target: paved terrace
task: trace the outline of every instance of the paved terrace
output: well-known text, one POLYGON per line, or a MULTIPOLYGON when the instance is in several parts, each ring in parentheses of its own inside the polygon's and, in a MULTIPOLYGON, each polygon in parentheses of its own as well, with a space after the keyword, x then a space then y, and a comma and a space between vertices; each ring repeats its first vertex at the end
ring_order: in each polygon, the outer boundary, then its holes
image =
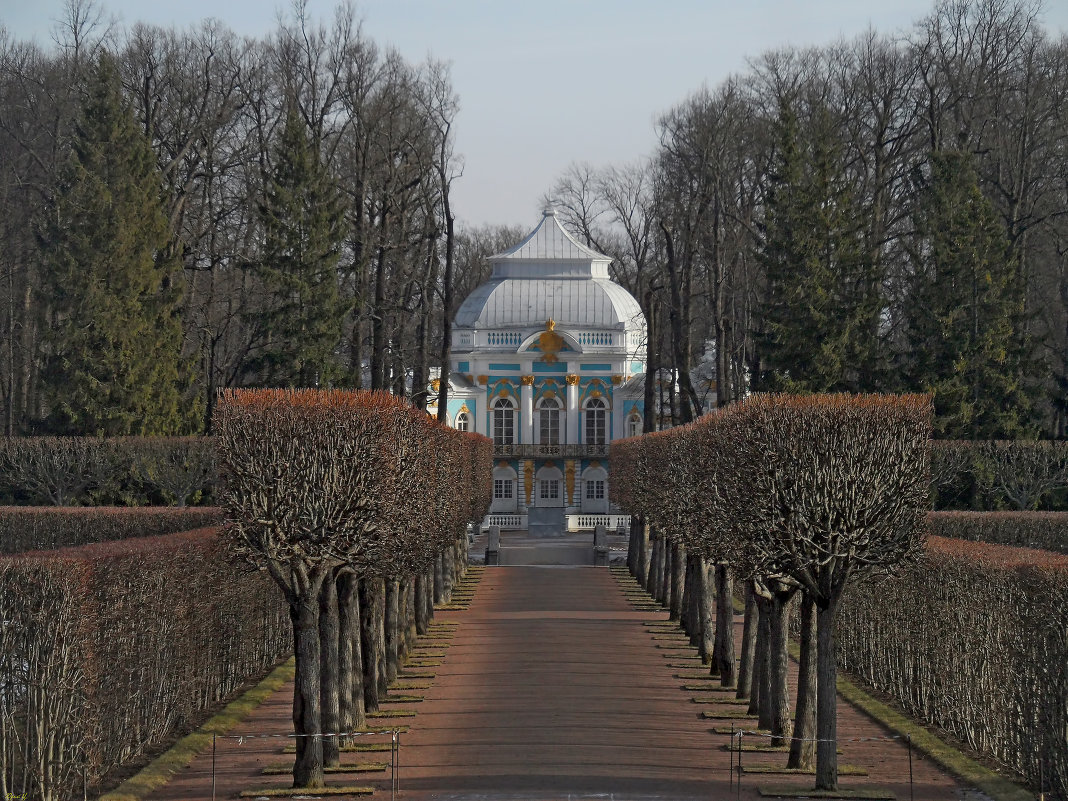
MULTIPOLYGON (((485 569, 467 611, 438 612, 437 639, 424 641, 427 666, 409 668, 408 686, 422 681, 423 702, 388 705, 418 712, 416 717, 394 719, 411 727, 402 737, 399 797, 413 801, 476 799, 710 799, 759 798, 757 787, 775 783, 811 787, 812 778, 743 774, 740 794, 730 781, 729 736, 715 730, 754 725, 753 720, 708 719, 704 713, 731 715, 746 708, 728 703, 729 695, 683 689, 701 681, 695 654, 665 632, 666 612, 637 610, 624 594, 613 570, 589 567, 502 567, 485 569)), ((868 777, 843 777, 843 785, 882 789, 909 800, 907 752, 902 744, 881 739, 870 742, 843 742, 840 762, 867 769, 868 777)), ((220 744, 218 798, 233 797, 238 789, 273 783, 258 773, 266 765, 288 760, 277 741, 220 744)), ((975 797, 916 753, 914 759, 916 801, 975 797)), ((203 755, 155 798, 162 799, 210 798, 210 755, 203 755)), ((262 707, 240 728, 247 733, 286 731, 291 686, 262 707)), ((841 701, 839 730, 841 738, 885 737, 888 733, 841 701)), ((389 774, 328 776, 328 784, 376 784, 375 798, 389 798, 389 774)), ((744 762, 785 765, 785 753, 745 753, 744 762)), ((388 758, 388 754, 343 754, 343 760, 388 758)))

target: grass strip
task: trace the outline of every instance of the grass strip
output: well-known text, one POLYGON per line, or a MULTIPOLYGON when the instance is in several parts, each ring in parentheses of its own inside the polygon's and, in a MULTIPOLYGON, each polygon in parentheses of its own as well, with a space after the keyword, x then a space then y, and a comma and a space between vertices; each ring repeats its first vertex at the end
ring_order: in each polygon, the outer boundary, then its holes
POLYGON ((399 694, 397 695, 393 695, 380 699, 380 703, 419 703, 423 701, 424 697, 420 695, 404 694, 399 694))
POLYGON ((736 719, 755 719, 756 715, 750 715, 747 710, 739 709, 726 709, 724 710, 706 710, 701 713, 702 719, 716 720, 723 719, 727 720, 736 719))
POLYGON ((377 711, 367 713, 365 717, 375 719, 390 718, 413 717, 417 715, 417 712, 410 710, 379 710, 377 711))
POLYGON ((806 787, 786 786, 758 786, 758 793, 763 797, 779 798, 832 799, 855 799, 867 801, 895 801, 896 797, 893 793, 885 790, 852 788, 842 788, 833 791, 827 790, 817 790, 806 787))
POLYGON ((697 704, 719 704, 739 706, 748 706, 750 702, 749 699, 739 699, 733 696, 724 698, 722 697, 692 697, 691 702, 697 704))
POLYGON ((239 794, 239 798, 256 798, 260 797, 279 798, 333 796, 360 795, 371 795, 375 792, 373 787, 365 786, 339 786, 337 787, 303 788, 274 787, 270 788, 258 788, 242 790, 239 794))
MULTIPOLYGON (((773 763, 760 763, 756 764, 746 764, 740 767, 741 773, 764 774, 805 775, 815 775, 815 769, 787 768, 773 763)), ((869 776, 868 769, 853 765, 838 765, 838 776, 869 776)))
MULTIPOLYGON (((358 764, 323 767, 324 774, 338 774, 372 772, 385 772, 389 763, 373 762, 358 764)), ((265 767, 262 771, 262 775, 291 775, 293 770, 293 763, 279 763, 265 767)))
POLYGON ((99 801, 139 801, 164 785, 179 771, 186 767, 197 755, 211 746, 214 735, 224 734, 230 731, 253 711, 295 676, 295 661, 291 658, 275 668, 260 682, 223 707, 221 711, 209 718, 200 728, 178 740, 173 746, 150 762, 141 770, 122 783, 114 790, 101 796, 99 801))

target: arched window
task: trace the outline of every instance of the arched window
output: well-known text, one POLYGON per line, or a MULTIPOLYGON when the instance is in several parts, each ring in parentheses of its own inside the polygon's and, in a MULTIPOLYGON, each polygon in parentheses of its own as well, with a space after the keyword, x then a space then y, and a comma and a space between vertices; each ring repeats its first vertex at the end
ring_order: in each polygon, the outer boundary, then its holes
POLYGON ((641 435, 643 428, 643 421, 641 416, 635 411, 628 417, 627 424, 627 436, 631 437, 641 435))
POLYGON ((539 428, 538 432, 540 444, 559 445, 562 440, 561 434, 560 403, 554 398, 546 398, 539 402, 539 428))
POLYGON ((500 398, 493 404, 493 440, 495 445, 511 445, 515 443, 514 409, 510 399, 500 398))
POLYGON ((467 412, 460 412, 455 419, 455 428, 460 431, 469 431, 469 418, 467 412))
POLYGON ((602 398, 592 398, 586 403, 585 416, 585 443, 589 445, 603 445, 607 443, 607 406, 602 398))

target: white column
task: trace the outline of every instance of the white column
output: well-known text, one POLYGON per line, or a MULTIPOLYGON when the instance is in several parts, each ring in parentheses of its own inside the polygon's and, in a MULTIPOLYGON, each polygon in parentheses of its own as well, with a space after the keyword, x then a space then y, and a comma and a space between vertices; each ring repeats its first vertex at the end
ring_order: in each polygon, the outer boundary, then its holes
POLYGON ((578 384, 579 376, 575 374, 567 374, 565 378, 567 386, 567 401, 566 412, 567 428, 566 435, 568 444, 579 444, 581 440, 579 425, 578 398, 578 384))
POLYGON ((519 442, 523 444, 529 444, 533 442, 533 375, 521 376, 521 429, 519 442))
POLYGON ((613 384, 610 390, 612 429, 609 440, 623 438, 626 434, 624 427, 623 404, 623 399, 615 393, 619 386, 613 384))
POLYGON ((477 433, 492 437, 492 432, 489 431, 489 425, 487 421, 487 401, 485 389, 473 399, 474 407, 474 415, 473 430, 477 433))

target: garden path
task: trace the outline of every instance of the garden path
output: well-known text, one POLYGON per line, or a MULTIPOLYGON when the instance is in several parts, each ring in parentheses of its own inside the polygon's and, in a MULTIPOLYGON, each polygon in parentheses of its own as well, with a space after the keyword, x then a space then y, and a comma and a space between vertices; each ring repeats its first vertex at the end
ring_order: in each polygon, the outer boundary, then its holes
MULTIPOLYGON (((667 613, 635 609, 613 572, 604 568, 501 567, 485 569, 467 611, 437 612, 439 639, 422 642, 442 655, 438 664, 421 670, 434 673, 422 701, 389 707, 417 711, 417 717, 395 719, 411 726, 400 738, 400 799, 430 801, 608 798, 617 799, 757 799, 757 787, 773 784, 811 785, 812 778, 743 774, 740 794, 731 781, 729 735, 714 733, 733 721, 706 719, 704 712, 730 713, 740 707, 727 703, 695 703, 694 698, 719 697, 682 688, 700 681, 681 677, 698 673, 672 665, 698 664, 689 647, 679 647, 660 630, 667 613)), ((841 763, 867 768, 869 777, 843 777, 842 785, 886 789, 902 800, 910 800, 908 754, 903 743, 884 740, 888 732, 840 700, 841 763), (849 738, 881 738, 862 743, 849 738)), ((248 740, 240 745, 228 740, 217 755, 217 798, 229 798, 242 788, 267 786, 270 782, 258 774, 266 764, 285 761, 278 740, 248 740)), ((914 801, 942 801, 973 796, 933 764, 914 753, 914 801)), ((204 754, 153 798, 161 801, 210 798, 210 755, 204 754)), ((239 726, 248 735, 286 730, 292 689, 288 686, 239 726)), ((376 784, 376 798, 389 798, 389 780, 371 776, 327 779, 330 784, 376 784)), ((744 754, 744 764, 785 763, 784 753, 744 754)), ((738 720, 735 725, 751 727, 754 721, 738 720)))

